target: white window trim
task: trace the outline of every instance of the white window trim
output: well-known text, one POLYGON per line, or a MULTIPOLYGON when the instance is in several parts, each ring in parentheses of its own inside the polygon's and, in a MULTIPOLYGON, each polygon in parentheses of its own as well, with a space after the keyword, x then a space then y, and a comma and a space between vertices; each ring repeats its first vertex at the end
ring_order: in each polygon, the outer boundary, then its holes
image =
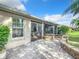
MULTIPOLYGON (((23 20, 23 27, 18 27, 19 28, 23 28, 23 36, 21 37, 13 37, 12 35, 12 40, 23 40, 24 38, 24 24, 25 26, 24 22, 24 18, 23 20)), ((12 27, 12 29, 13 30, 13 28, 17 28, 16 27, 12 27)), ((12 21, 13 23, 13 19, 12 17, 12 21)), ((13 26, 13 24, 11 25, 13 26)), ((13 33, 13 31, 11 32, 13 33)), ((19 17, 18 16, 18 18, 19 18, 19 17)))

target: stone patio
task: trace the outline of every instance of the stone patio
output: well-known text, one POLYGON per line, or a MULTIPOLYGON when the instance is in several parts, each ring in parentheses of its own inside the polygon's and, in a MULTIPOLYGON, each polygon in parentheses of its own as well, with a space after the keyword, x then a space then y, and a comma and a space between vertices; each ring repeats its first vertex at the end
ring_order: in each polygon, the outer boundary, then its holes
POLYGON ((12 49, 7 50, 7 59, 75 59, 67 53, 62 49, 58 40, 52 41, 54 42, 42 40, 37 40, 39 41, 36 41, 23 45, 20 46, 12 49))

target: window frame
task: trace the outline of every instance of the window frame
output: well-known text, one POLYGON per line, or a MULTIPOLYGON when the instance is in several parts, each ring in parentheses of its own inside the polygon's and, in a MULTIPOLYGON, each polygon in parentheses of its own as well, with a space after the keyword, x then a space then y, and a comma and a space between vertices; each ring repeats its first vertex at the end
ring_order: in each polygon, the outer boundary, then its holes
POLYGON ((24 19, 20 17, 12 17, 12 38, 13 40, 24 39, 24 19), (13 29, 15 29, 19 30, 20 29, 21 30, 22 28, 23 32, 22 36, 19 36, 13 37, 13 29), (23 23, 22 22, 22 27, 16 26, 14 28, 13 24, 13 20, 15 20, 13 19, 18 20, 22 19, 23 23))

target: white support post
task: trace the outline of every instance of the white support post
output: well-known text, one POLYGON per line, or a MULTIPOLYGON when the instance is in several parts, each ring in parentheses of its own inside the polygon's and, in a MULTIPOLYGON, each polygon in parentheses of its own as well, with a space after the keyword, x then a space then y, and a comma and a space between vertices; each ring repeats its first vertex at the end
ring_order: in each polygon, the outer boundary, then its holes
POLYGON ((56 34, 58 34, 58 25, 56 29, 56 34))
POLYGON ((36 23, 36 28, 38 33, 38 23, 36 23))
POLYGON ((53 34, 55 34, 55 26, 53 26, 53 34))
POLYGON ((44 36, 44 23, 42 21, 42 39, 44 36))
POLYGON ((55 26, 53 26, 53 39, 55 39, 55 36, 54 38, 55 34, 55 26))

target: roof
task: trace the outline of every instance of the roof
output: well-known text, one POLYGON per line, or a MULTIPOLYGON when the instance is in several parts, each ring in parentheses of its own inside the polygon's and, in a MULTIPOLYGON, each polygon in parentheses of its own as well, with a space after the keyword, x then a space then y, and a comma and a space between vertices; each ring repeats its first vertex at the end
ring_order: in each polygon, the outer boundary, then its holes
POLYGON ((14 8, 13 8, 0 4, 0 11, 2 11, 10 13, 21 16, 26 17, 31 19, 31 21, 39 22, 42 23, 43 22, 47 24, 52 24, 59 25, 51 22, 45 21, 42 19, 37 18, 32 16, 28 14, 24 11, 18 10, 14 8))

